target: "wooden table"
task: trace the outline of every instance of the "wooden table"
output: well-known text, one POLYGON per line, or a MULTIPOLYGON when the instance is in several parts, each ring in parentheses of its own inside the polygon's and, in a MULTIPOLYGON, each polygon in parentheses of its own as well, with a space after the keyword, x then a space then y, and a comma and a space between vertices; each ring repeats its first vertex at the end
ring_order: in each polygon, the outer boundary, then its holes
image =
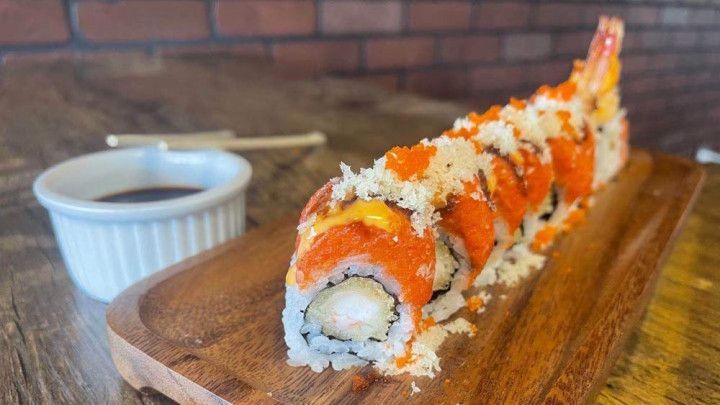
MULTIPOLYGON (((284 214, 298 211, 312 191, 338 172, 339 160, 355 166, 365 165, 391 145, 411 143, 424 136, 434 136, 470 107, 404 95, 389 95, 364 83, 328 79, 303 81, 281 79, 287 72, 271 71, 265 66, 228 57, 163 59, 134 56, 72 63, 62 62, 13 66, 0 72, 0 324, 0 403, 26 402, 115 403, 166 402, 162 396, 137 393, 119 377, 108 354, 103 305, 83 295, 69 280, 53 237, 47 215, 32 196, 31 182, 44 168, 75 155, 103 149, 104 134, 129 132, 152 133, 230 128, 242 135, 283 133, 319 129, 330 136, 329 147, 313 150, 293 150, 246 153, 255 170, 248 194, 248 223, 251 228, 271 221, 284 214)), ((635 333, 597 400, 604 403, 720 401, 720 219, 720 167, 709 165, 707 184, 668 261, 641 327, 635 333)))

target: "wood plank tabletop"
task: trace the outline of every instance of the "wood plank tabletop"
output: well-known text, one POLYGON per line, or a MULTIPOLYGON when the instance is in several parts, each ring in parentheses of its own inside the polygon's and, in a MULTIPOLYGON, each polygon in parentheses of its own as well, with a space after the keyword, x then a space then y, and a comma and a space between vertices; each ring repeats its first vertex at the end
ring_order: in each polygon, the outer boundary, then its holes
MULTIPOLYGON (((109 356, 105 326, 105 305, 88 298, 71 284, 57 248, 45 210, 33 199, 31 181, 44 169, 69 157, 103 149, 105 133, 154 133, 193 131, 229 128, 242 136, 300 132, 316 129, 328 133, 330 143, 324 148, 245 153, 255 169, 247 201, 248 227, 255 227, 299 210, 314 189, 338 172, 339 160, 355 166, 365 165, 393 144, 407 144, 436 134, 468 109, 467 105, 436 101, 403 94, 390 95, 363 82, 332 79, 286 80, 287 72, 274 71, 263 65, 224 56, 163 59, 133 56, 77 62, 35 62, 4 68, 0 74, 0 325, 0 403, 31 402, 90 403, 166 403, 161 395, 139 393, 122 381, 109 356)), ((720 402, 720 271, 720 166, 707 166, 708 175, 705 187, 661 275, 658 286, 641 326, 634 334, 597 399, 599 403, 674 402, 720 402)))

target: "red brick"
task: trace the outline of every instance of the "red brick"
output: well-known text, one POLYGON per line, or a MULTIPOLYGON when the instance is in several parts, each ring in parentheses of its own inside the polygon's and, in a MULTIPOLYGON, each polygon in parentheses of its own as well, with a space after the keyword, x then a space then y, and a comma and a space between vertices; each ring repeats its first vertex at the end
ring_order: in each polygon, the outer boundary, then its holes
POLYGON ((78 11, 80 28, 87 39, 94 41, 118 42, 136 40, 159 39, 193 39, 204 38, 208 36, 208 31, 206 7, 203 2, 188 0, 146 0, 109 3, 89 2, 78 2, 78 11))
POLYGON ((512 66, 508 67, 504 66, 494 66, 492 67, 478 67, 471 70, 469 78, 471 89, 478 91, 486 91, 508 89, 512 89, 517 88, 525 84, 524 80, 525 74, 521 67, 512 66))
POLYGON ((368 67, 372 69, 385 68, 419 66, 428 65, 433 62, 434 54, 434 44, 432 38, 398 38, 394 39, 372 39, 367 42, 367 61, 368 67))
POLYGON ((622 73, 636 73, 648 70, 649 64, 648 56, 644 55, 622 55, 622 73))
POLYGON ((649 63, 653 70, 669 70, 675 67, 681 59, 679 54, 656 54, 648 57, 649 63))
POLYGON ((377 87, 379 87, 392 92, 399 90, 400 78, 398 74, 372 74, 364 76, 359 80, 361 80, 377 87))
POLYGON ((527 60, 540 59, 549 55, 551 50, 551 38, 549 34, 532 33, 534 34, 510 34, 504 37, 503 53, 506 59, 514 61, 517 60, 527 60))
POLYGON ((627 12, 628 8, 624 6, 615 6, 607 4, 601 5, 583 5, 584 21, 584 25, 595 28, 599 21, 600 16, 609 16, 618 17, 624 19, 627 12))
POLYGON ((475 27, 483 29, 510 28, 517 28, 526 26, 529 20, 531 5, 525 2, 482 2, 478 7, 476 14, 478 14, 474 22, 475 27))
POLYGON ((667 7, 662 9, 660 13, 660 23, 667 25, 683 25, 688 22, 689 12, 688 8, 676 7, 667 7))
POLYGON ((688 18, 688 23, 695 26, 709 26, 711 25, 720 18, 720 10, 710 9, 695 9, 690 11, 690 14, 688 18))
POLYGON ((699 42, 700 36, 698 32, 683 32, 679 31, 672 33, 672 42, 674 46, 679 47, 693 47, 699 42))
POLYGON ((549 84, 553 85, 566 80, 569 76, 572 69, 573 63, 571 58, 564 60, 560 60, 531 65, 527 67, 526 73, 531 84, 536 87, 542 84, 549 84))
POLYGON ((441 2, 420 1, 410 3, 409 7, 409 28, 416 31, 447 30, 456 30, 467 29, 470 24, 470 18, 471 4, 467 1, 452 1, 446 0, 441 2))
POLYGON ((705 46, 720 46, 720 31, 707 31, 709 32, 704 32, 702 36, 702 45, 705 46))
POLYGON ((249 43, 245 44, 240 44, 226 45, 222 44, 204 45, 182 46, 166 46, 160 49, 160 54, 168 56, 183 55, 200 55, 223 54, 252 58, 263 58, 267 57, 266 47, 260 43, 249 43))
POLYGON ((4 54, 2 62, 7 66, 18 67, 22 67, 35 64, 39 62, 45 63, 59 61, 84 61, 88 60, 95 61, 111 61, 114 63, 121 63, 124 65, 141 66, 151 69, 162 61, 155 55, 150 55, 144 50, 132 49, 134 50, 96 50, 91 52, 74 50, 68 50, 64 49, 44 52, 9 52, 4 54))
POLYGON ((594 33, 593 31, 588 31, 584 32, 576 32, 559 34, 556 41, 556 52, 560 54, 582 55, 586 54, 594 33))
POLYGON ((671 37, 671 33, 663 31, 648 31, 640 34, 640 43, 643 48, 652 49, 657 49, 666 47, 669 45, 671 37))
POLYGON ((275 44, 272 49, 272 54, 275 62, 282 65, 284 64, 297 67, 307 72, 316 73, 332 71, 353 71, 357 69, 359 65, 359 44, 353 41, 334 41, 330 42, 322 41, 306 41, 302 42, 296 42, 275 44))
POLYGON ((625 31, 625 37, 622 44, 623 50, 629 50, 640 49, 643 47, 641 33, 642 35, 642 31, 633 30, 625 31))
POLYGON ((714 79, 711 72, 699 72, 692 76, 690 81, 690 85, 692 86, 713 85, 714 79))
POLYGON ((585 15, 587 5, 579 4, 557 3, 550 3, 548 4, 538 4, 535 14, 535 24, 540 27, 568 27, 581 26, 587 23, 585 15))
POLYGON ((69 31, 64 10, 63 1, 57 0, 13 1, 0 1, 0 44, 49 43, 65 42, 69 37, 69 31))
POLYGON ((472 35, 474 36, 450 37, 442 39, 440 43, 440 52, 442 61, 451 63, 460 62, 476 62, 480 61, 485 62, 494 61, 498 59, 500 47, 499 37, 490 35, 472 35))
POLYGON ((645 97, 643 101, 639 103, 634 104, 634 112, 639 113, 643 113, 656 112, 664 110, 667 106, 667 101, 663 98, 659 97, 655 97, 651 98, 645 97))
MULTIPOLYGON (((671 77, 673 79, 667 80, 663 83, 663 90, 681 90, 689 85, 692 79, 691 75, 686 73, 685 74, 679 73, 681 74, 676 74, 671 77)), ((668 100, 669 104, 673 102, 673 100, 668 100)))
POLYGON ((659 9, 655 7, 647 6, 632 6, 628 8, 626 14, 626 22, 630 25, 651 25, 656 24, 659 18, 659 9))
POLYGON ((467 93, 467 75, 465 69, 444 69, 440 70, 436 70, 420 72, 412 72, 407 75, 406 84, 406 90, 431 97, 444 98, 456 98, 465 96, 467 93))
POLYGON ((222 0, 218 2, 217 19, 219 32, 224 35, 231 35, 252 36, 256 35, 275 36, 309 34, 315 31, 316 10, 314 2, 309 0, 276 0, 272 1, 260 0, 253 0, 231 1, 222 0))
POLYGON ((634 93, 643 94, 651 92, 658 88, 657 86, 661 83, 657 76, 643 76, 630 80, 625 80, 623 84, 623 90, 629 93, 634 93))
POLYGON ((709 60, 708 58, 708 62, 712 65, 720 65, 720 53, 715 53, 711 54, 709 60))
POLYGON ((350 33, 373 32, 399 32, 401 28, 401 19, 402 15, 401 4, 399 0, 387 1, 375 1, 371 2, 352 0, 335 0, 322 2, 321 31, 328 33, 350 33))

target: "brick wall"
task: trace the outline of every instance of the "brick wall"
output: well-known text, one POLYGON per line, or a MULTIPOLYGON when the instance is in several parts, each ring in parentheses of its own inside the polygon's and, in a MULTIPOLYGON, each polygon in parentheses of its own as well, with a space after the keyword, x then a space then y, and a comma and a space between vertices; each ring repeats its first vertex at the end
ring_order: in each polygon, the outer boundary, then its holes
POLYGON ((110 51, 138 50, 169 52, 220 50, 265 58, 281 64, 290 65, 305 73, 364 78, 387 88, 411 91, 441 98, 468 98, 479 108, 514 95, 526 95, 541 83, 554 83, 565 79, 572 59, 585 55, 599 13, 622 16, 628 25, 624 54, 624 98, 630 111, 634 142, 688 154, 700 143, 718 144, 720 116, 720 4, 701 0, 629 0, 580 2, 444 0, 439 1, 405 0, 0 0, 0 56, 6 60, 110 51))

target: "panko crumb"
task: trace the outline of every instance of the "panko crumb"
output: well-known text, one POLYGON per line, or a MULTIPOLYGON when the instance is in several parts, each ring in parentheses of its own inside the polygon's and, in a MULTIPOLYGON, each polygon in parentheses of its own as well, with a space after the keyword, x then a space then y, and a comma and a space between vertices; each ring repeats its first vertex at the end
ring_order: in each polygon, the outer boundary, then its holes
MULTIPOLYGON (((440 364, 440 358, 436 355, 436 351, 450 334, 459 334, 464 333, 471 337, 477 333, 478 329, 476 326, 465 319, 460 317, 450 322, 442 324, 436 324, 428 328, 418 336, 411 346, 411 350, 408 361, 401 364, 393 359, 386 361, 381 361, 375 364, 378 371, 385 375, 397 375, 403 373, 408 373, 414 376, 426 376, 434 379, 437 372, 441 371, 440 364)), ((353 377, 353 383, 355 383, 355 377, 353 377)))
POLYGON ((352 383, 352 393, 358 393, 365 390, 372 384, 376 381, 381 380, 382 376, 374 371, 369 372, 371 373, 359 374, 354 375, 351 379, 352 383))
POLYGON ((411 392, 410 394, 411 396, 422 391, 421 390, 416 384, 415 381, 412 381, 411 386, 411 392))
POLYGON ((467 300, 467 306, 469 310, 478 314, 482 314, 486 309, 487 305, 491 299, 493 295, 483 290, 476 295, 470 296, 467 300))

